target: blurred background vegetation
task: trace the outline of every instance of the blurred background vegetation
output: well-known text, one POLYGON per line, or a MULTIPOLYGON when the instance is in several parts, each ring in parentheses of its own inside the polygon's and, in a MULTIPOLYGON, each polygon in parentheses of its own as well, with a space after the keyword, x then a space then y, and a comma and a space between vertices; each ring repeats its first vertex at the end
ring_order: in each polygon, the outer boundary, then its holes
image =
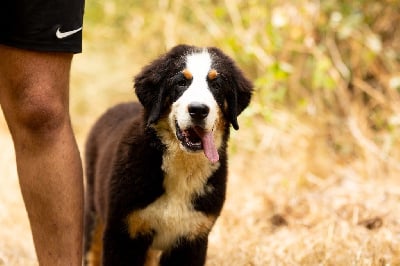
MULTIPOLYGON (((176 44, 185 43, 203 46, 218 46, 234 58, 255 83, 255 94, 250 108, 242 115, 241 122, 251 130, 244 148, 251 150, 263 143, 264 133, 262 125, 279 125, 284 130, 294 132, 302 127, 305 131, 297 137, 310 139, 306 148, 312 153, 317 149, 322 149, 334 162, 345 163, 361 159, 366 169, 373 164, 381 173, 400 168, 400 108, 399 103, 400 77, 400 6, 397 0, 372 1, 308 0, 252 0, 248 1, 232 0, 204 0, 200 1, 166 0, 136 1, 115 0, 109 1, 87 0, 84 33, 84 54, 76 57, 73 78, 73 113, 78 124, 88 124, 107 107, 119 101, 133 99, 132 78, 147 63, 176 44)), ((234 140, 231 150, 236 151, 234 140)))
MULTIPOLYGON (((400 5, 398 0, 362 0, 356 1, 334 0, 152 0, 86 0, 83 53, 74 57, 71 90, 71 110, 72 120, 82 153, 88 130, 101 113, 118 102, 135 100, 132 80, 141 68, 176 44, 185 43, 200 46, 218 46, 232 57, 254 83, 255 90, 251 105, 239 118, 240 131, 233 131, 230 143, 230 170, 226 205, 210 236, 207 265, 400 265, 400 185, 400 5)), ((3 176, 15 177, 3 179, 0 191, 0 226, 8 230, 0 230, 0 265, 37 265, 32 242, 25 239, 31 234, 19 190, 11 141, 5 129, 0 136, 0 145, 5 150, 0 155, 0 167, 3 176)), ((0 128, 7 128, 3 119, 0 128)))

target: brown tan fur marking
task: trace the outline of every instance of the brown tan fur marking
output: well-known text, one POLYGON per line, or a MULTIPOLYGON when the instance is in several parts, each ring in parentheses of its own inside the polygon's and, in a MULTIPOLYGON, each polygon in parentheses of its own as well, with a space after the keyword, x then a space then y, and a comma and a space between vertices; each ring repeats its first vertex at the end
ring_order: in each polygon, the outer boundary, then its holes
POLYGON ((147 251, 146 260, 144 266, 159 266, 159 262, 161 255, 161 251, 159 250, 151 249, 151 248, 147 251))
POLYGON ((100 266, 101 264, 101 254, 103 246, 102 238, 104 226, 103 225, 100 221, 97 221, 97 222, 94 229, 92 233, 92 239, 89 251, 85 254, 87 263, 87 265, 94 266, 100 266))
POLYGON ((128 225, 128 227, 129 233, 132 238, 135 238, 138 234, 142 234, 151 233, 152 228, 151 227, 147 222, 140 217, 138 212, 136 211, 135 211, 128 215, 128 216, 126 221, 128 225))
POLYGON ((217 217, 212 216, 208 216, 206 220, 201 221, 201 223, 197 225, 196 229, 191 232, 190 233, 187 237, 191 240, 194 240, 200 236, 207 236, 211 230, 211 229, 214 224, 217 217))
POLYGON ((209 80, 213 80, 217 77, 219 73, 214 69, 211 69, 208 73, 208 78, 209 80))
POLYGON ((182 72, 184 76, 187 80, 191 80, 193 77, 192 73, 187 69, 184 69, 182 72))

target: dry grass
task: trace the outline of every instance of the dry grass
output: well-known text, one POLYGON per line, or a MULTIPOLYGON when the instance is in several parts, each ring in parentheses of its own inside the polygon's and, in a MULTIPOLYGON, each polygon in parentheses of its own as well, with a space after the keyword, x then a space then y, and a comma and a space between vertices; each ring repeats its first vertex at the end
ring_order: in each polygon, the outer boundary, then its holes
POLYGON ((211 238, 212 247, 210 251, 209 265, 400 265, 400 230, 398 218, 400 191, 398 178, 399 170, 382 170, 383 165, 376 165, 376 176, 364 174, 366 170, 372 168, 361 158, 354 158, 351 162, 341 163, 339 158, 328 152, 324 138, 318 137, 319 131, 315 126, 291 121, 290 115, 284 113, 279 115, 281 120, 278 124, 258 126, 256 131, 241 132, 233 137, 241 142, 249 138, 248 134, 261 134, 260 148, 233 157, 227 203, 220 221, 211 238), (286 124, 293 124, 294 128, 287 128, 286 124))
MULTIPOLYGON (((323 138, 316 136, 318 130, 314 126, 301 123, 287 113, 277 113, 278 120, 269 125, 255 120, 256 127, 246 127, 242 122, 242 129, 233 135, 231 148, 241 150, 232 155, 227 200, 223 213, 210 237, 209 255, 207 265, 400 265, 400 224, 398 217, 400 210, 400 188, 398 179, 399 171, 391 169, 376 169, 376 177, 365 176, 365 169, 370 168, 362 158, 354 158, 350 163, 341 163, 340 159, 324 150, 326 145, 323 138), (254 150, 245 140, 254 138, 254 134, 259 136, 259 148, 254 150)), ((26 215, 20 194, 13 159, 12 144, 7 132, 1 129, 0 142, 3 149, 1 155, 2 183, 0 194, 0 265, 35 265, 35 258, 26 215)), ((78 140, 82 143, 85 133, 78 134, 78 140)))
POLYGON ((12 142, 5 129, 4 119, 0 122, 0 146, 3 150, 0 154, 1 183, 0 194, 0 265, 35 265, 35 257, 32 238, 31 239, 29 224, 22 199, 21 193, 19 191, 17 174, 15 168, 15 162, 12 142))
MULTIPOLYGON (((318 8, 323 2, 307 0, 295 1, 149 1, 142 6, 130 5, 126 6, 119 0, 103 3, 96 0, 89 0, 87 4, 87 18, 84 53, 75 57, 72 74, 71 112, 78 141, 82 151, 85 137, 91 124, 108 107, 118 102, 134 99, 131 81, 134 74, 147 62, 166 49, 179 42, 220 46, 236 59, 250 77, 256 81, 257 89, 252 105, 240 118, 241 130, 232 133, 230 149, 230 170, 227 200, 223 212, 210 237, 208 265, 346 265, 363 266, 400 265, 400 136, 398 80, 400 69, 398 58, 399 30, 390 26, 399 24, 400 17, 394 8, 394 1, 388 0, 383 11, 379 9, 381 3, 362 10, 375 19, 368 25, 353 25, 352 14, 357 20, 359 13, 354 12, 342 19, 342 23, 329 21, 329 12, 318 14, 318 8), (379 35, 383 48, 377 58, 365 46, 376 44, 379 35), (349 37, 340 40, 341 31, 348 33, 351 24, 349 37), (105 12, 96 20, 95 11, 99 9, 105 12), (155 5, 161 11, 156 14, 149 12, 155 5), (320 29, 329 24, 331 29, 320 29), (384 11, 386 16, 376 15, 384 11)), ((27 219, 18 186, 12 145, 4 120, 0 118, 0 170, 0 265, 37 265, 27 219)))

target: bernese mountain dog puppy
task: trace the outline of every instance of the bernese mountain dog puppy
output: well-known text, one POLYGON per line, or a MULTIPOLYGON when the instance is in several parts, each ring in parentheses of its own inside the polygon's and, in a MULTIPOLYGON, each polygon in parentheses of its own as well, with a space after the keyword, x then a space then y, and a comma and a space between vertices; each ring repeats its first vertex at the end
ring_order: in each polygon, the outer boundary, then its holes
POLYGON ((140 103, 126 103, 117 105, 106 112, 93 127, 86 143, 86 191, 84 253, 85 264, 114 266, 123 265, 148 265, 152 263, 163 265, 204 265, 206 260, 208 236, 221 211, 225 199, 227 175, 227 144, 231 124, 234 129, 239 129, 237 117, 249 104, 254 86, 244 75, 231 58, 215 47, 202 48, 188 45, 178 45, 145 67, 134 79, 135 91, 140 103))

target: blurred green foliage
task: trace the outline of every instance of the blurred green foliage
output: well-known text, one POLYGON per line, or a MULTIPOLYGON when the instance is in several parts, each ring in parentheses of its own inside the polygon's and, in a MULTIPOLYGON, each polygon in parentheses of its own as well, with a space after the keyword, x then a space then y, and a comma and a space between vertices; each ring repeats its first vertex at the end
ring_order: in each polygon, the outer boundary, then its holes
POLYGON ((85 30, 85 39, 89 49, 113 51, 120 51, 128 57, 135 58, 135 64, 142 65, 174 45, 181 43, 210 46, 218 46, 232 56, 254 82, 256 91, 252 105, 245 113, 245 117, 260 117, 268 122, 273 118, 273 108, 283 108, 300 116, 318 120, 329 127, 351 116, 356 116, 369 130, 384 131, 390 130, 391 134, 399 135, 400 113, 398 105, 400 84, 400 6, 397 0, 374 1, 370 0, 357 1, 331 0, 318 1, 314 0, 248 0, 203 0, 199 1, 167 0, 136 1, 114 0, 108 1, 88 0, 86 4, 85 30))

